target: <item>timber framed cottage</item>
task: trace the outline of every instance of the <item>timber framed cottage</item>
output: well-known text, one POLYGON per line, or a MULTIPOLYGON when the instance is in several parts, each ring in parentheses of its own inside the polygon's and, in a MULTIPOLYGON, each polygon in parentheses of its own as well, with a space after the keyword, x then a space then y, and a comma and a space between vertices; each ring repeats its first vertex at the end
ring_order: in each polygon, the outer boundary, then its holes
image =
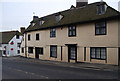
POLYGON ((120 56, 120 36, 119 38, 120 32, 120 13, 116 10, 111 7, 104 2, 97 2, 89 4, 87 3, 89 2, 80 2, 80 0, 77 0, 77 5, 76 7, 72 6, 71 7, 70 9, 56 13, 39 18, 37 17, 39 16, 34 16, 28 28, 25 30, 24 35, 24 39, 22 40, 21 51, 21 56, 23 56, 31 58, 35 58, 45 60, 50 60, 66 62, 82 62, 97 63, 108 64, 117 65, 119 64, 120 56))

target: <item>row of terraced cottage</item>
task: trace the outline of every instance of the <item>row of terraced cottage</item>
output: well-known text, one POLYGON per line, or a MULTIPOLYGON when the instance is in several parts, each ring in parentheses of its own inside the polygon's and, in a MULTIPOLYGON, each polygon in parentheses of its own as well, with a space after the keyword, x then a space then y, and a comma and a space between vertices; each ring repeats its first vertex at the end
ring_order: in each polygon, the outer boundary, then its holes
POLYGON ((73 62, 77 63, 78 62, 99 63, 106 64, 119 65, 120 57, 120 36, 119 38, 120 32, 120 13, 116 10, 111 7, 104 2, 102 1, 89 4, 87 3, 89 2, 80 2, 80 0, 77 0, 77 5, 76 7, 72 6, 71 7, 70 9, 49 15, 43 17, 33 16, 33 19, 27 29, 25 30, 24 35, 21 46, 21 55, 25 57, 31 58, 35 58, 43 60, 51 60, 65 62, 73 62))

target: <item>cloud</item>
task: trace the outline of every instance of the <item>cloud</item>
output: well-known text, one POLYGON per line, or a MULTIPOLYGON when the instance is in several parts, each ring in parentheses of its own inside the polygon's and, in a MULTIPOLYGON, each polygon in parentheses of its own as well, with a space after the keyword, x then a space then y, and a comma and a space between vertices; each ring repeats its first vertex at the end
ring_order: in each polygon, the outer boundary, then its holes
POLYGON ((1 0, 1 2, 50 2, 48 1, 52 2, 50 1, 55 2, 62 2, 66 0, 1 0))

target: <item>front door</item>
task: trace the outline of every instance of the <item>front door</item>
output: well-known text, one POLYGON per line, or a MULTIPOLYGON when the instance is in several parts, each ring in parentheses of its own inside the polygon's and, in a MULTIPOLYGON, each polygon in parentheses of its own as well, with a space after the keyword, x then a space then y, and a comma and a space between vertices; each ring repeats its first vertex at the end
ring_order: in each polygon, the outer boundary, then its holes
POLYGON ((39 48, 35 47, 35 58, 38 59, 39 59, 39 50, 40 52, 39 48))
POLYGON ((73 61, 77 62, 77 46, 75 45, 68 45, 68 62, 70 62, 70 60, 75 60, 73 61))

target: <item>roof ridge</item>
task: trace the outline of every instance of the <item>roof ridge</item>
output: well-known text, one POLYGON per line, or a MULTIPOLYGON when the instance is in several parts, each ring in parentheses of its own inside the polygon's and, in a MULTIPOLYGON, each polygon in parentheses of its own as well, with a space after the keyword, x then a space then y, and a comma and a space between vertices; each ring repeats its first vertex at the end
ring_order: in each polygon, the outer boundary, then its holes
POLYGON ((50 14, 39 18, 39 19, 43 18, 54 15, 58 13, 62 13, 67 11, 71 11, 77 9, 85 8, 87 6, 93 5, 99 3, 103 3, 108 4, 105 2, 93 2, 95 3, 91 3, 87 5, 84 7, 75 7, 75 9, 70 10, 72 9, 68 9, 61 11, 50 14))
POLYGON ((69 9, 62 11, 61 11, 48 15, 38 18, 38 20, 42 18, 44 19, 42 20, 46 20, 46 23, 42 24, 44 25, 39 25, 38 21, 37 20, 36 25, 33 26, 29 25, 27 29, 24 31, 26 32, 34 30, 37 30, 47 28, 53 27, 62 26, 70 24, 80 23, 93 21, 103 19, 107 19, 118 16, 119 13, 116 12, 118 11, 114 9, 114 10, 108 5, 107 4, 106 2, 94 2, 96 3, 91 3, 89 4, 85 7, 80 7, 73 9, 69 9), (100 5, 102 4, 106 5, 109 7, 105 13, 106 14, 98 15, 97 16, 96 10, 97 12, 96 6, 100 5), (60 14, 64 16, 64 17, 61 21, 56 23, 55 19, 52 18, 58 13, 62 13, 60 14))
POLYGON ((11 31, 4 31, 0 32, 1 33, 5 33, 16 32, 20 32, 18 30, 15 30, 11 31))

